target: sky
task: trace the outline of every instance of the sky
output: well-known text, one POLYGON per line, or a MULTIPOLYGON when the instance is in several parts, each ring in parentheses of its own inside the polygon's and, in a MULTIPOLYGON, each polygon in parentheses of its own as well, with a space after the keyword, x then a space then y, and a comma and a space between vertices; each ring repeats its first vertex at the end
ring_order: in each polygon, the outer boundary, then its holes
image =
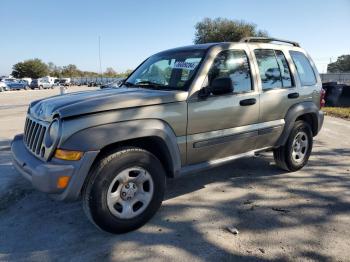
POLYGON ((99 72, 99 35, 101 39, 101 62, 103 71, 108 67, 112 67, 119 72, 134 68, 148 56, 163 50, 193 43, 196 23, 207 17, 212 18, 221 17, 255 23, 259 29, 265 30, 273 37, 297 41, 309 52, 321 73, 325 72, 327 64, 343 54, 350 54, 350 0, 307 0, 280 1, 272 0, 223 0, 219 1, 199 0, 152 0, 142 1, 130 0, 126 1, 108 0, 1 0, 0 5, 0 76, 11 73, 13 64, 28 59, 36 58, 62 66, 75 63, 79 69, 99 72))

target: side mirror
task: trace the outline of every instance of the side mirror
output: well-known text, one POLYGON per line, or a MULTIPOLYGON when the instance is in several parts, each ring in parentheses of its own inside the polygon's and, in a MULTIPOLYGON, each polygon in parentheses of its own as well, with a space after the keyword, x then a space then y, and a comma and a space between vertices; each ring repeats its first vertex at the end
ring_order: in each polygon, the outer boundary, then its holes
POLYGON ((214 95, 219 95, 231 93, 234 91, 233 85, 232 81, 230 77, 221 77, 213 80, 210 86, 207 86, 203 88, 199 91, 198 96, 201 99, 205 99, 210 96, 211 92, 214 95))
POLYGON ((213 95, 219 95, 231 93, 234 91, 232 80, 230 77, 221 77, 214 79, 211 84, 210 88, 213 95))

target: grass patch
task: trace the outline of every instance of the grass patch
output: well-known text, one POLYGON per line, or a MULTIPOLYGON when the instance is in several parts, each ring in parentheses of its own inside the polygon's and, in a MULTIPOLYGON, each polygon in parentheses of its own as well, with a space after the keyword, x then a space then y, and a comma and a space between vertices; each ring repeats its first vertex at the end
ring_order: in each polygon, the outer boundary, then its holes
POLYGON ((322 110, 323 111, 328 115, 338 117, 345 119, 350 119, 350 107, 323 107, 322 110))

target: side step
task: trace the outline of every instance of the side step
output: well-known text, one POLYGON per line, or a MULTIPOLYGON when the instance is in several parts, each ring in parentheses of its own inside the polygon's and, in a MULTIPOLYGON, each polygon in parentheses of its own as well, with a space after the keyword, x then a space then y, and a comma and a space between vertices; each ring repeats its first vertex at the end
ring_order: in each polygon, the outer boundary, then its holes
POLYGON ((175 177, 177 177, 189 174, 195 172, 203 171, 204 170, 223 165, 240 158, 251 157, 255 156, 260 153, 268 151, 272 149, 271 147, 265 147, 267 148, 263 148, 236 155, 231 156, 219 159, 211 160, 207 162, 201 162, 203 163, 189 165, 182 167, 180 171, 177 173, 175 177))

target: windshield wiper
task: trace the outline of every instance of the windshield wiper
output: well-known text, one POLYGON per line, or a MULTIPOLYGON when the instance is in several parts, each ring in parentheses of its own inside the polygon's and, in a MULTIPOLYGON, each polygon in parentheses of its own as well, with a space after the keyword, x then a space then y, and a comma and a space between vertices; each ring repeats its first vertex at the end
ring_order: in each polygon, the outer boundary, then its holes
POLYGON ((134 85, 137 86, 147 88, 157 89, 161 89, 165 87, 165 85, 160 84, 150 81, 141 81, 139 82, 138 82, 134 85))
POLYGON ((130 82, 124 82, 123 85, 125 85, 127 87, 136 87, 136 85, 130 82))
POLYGON ((136 87, 150 89, 161 90, 168 91, 172 91, 173 89, 168 87, 168 86, 154 82, 150 81, 140 81, 135 84, 130 82, 125 82, 124 85, 128 87, 136 87))

